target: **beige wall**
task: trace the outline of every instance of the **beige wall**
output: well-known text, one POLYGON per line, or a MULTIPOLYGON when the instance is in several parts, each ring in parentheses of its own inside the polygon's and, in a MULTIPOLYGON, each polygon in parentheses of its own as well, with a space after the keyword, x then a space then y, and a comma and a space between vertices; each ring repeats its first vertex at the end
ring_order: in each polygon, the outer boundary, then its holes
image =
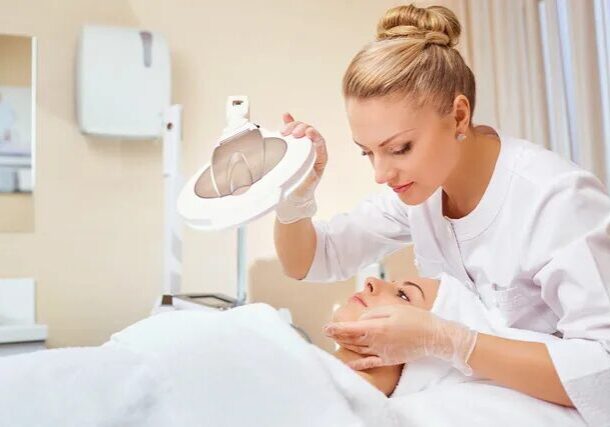
POLYGON ((160 150, 158 145, 146 142, 96 141, 81 135, 76 126, 74 110, 74 59, 77 36, 82 23, 89 22, 123 25, 138 25, 133 13, 126 1, 111 0, 103 1, 12 1, 0 0, 0 27, 2 33, 36 36, 38 40, 37 181, 35 201, 35 233, 0 233, 0 277, 34 277, 38 285, 38 319, 50 327, 49 345, 57 346, 101 343, 113 331, 145 315, 157 288, 161 255, 159 240, 161 200, 159 166, 160 150))
MULTIPOLYGON (((350 209, 365 194, 376 189, 369 166, 352 145, 340 93, 340 78, 349 60, 359 47, 373 37, 376 20, 394 1, 361 2, 335 1, 288 2, 267 0, 232 2, 148 0, 108 0, 20 1, 0 0, 0 28, 5 33, 37 36, 39 54, 37 174, 35 233, 0 234, 0 277, 34 277, 38 284, 38 318, 50 326, 50 346, 99 344, 108 338, 109 334, 147 315, 161 286, 162 262, 162 202, 161 145, 156 142, 108 141, 83 136, 77 128, 74 110, 74 68, 76 40, 82 23, 137 26, 164 33, 172 49, 174 102, 184 104, 184 169, 188 175, 207 158, 224 125, 224 108, 227 95, 245 94, 250 97, 253 120, 271 129, 280 127, 282 111, 291 111, 297 118, 314 124, 327 137, 330 160, 326 175, 319 189, 319 218, 327 218, 338 211, 350 209)), ((235 232, 195 233, 188 230, 185 236, 185 291, 212 291, 234 294, 235 272, 235 232)), ((270 264, 267 275, 278 274, 272 235, 272 214, 248 226, 248 256, 255 280, 262 265, 270 264)), ((320 315, 311 301, 311 316, 298 302, 299 291, 286 280, 288 288, 264 286, 250 290, 253 298, 299 309, 299 320, 320 315)), ((351 290, 351 285, 316 285, 302 290, 320 298, 343 299, 351 290)))
POLYGON ((32 193, 0 193, 0 233, 19 233, 32 232, 35 230, 34 217, 34 197, 32 193))
MULTIPOLYGON (((30 87, 32 79, 32 55, 31 51, 32 47, 31 37, 25 36, 4 35, 0 34, 0 86, 13 86, 30 87)), ((0 193, 0 232, 26 232, 34 230, 34 205, 33 194, 22 194, 0 193)))

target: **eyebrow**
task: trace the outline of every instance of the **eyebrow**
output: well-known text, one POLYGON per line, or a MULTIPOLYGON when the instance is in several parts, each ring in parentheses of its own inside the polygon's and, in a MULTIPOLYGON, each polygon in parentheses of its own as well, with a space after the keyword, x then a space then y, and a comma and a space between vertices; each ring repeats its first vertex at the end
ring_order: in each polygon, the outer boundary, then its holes
POLYGON ((421 287, 418 285, 412 282, 408 281, 405 281, 401 283, 401 285, 406 286, 410 285, 415 287, 418 288, 422 295, 422 297, 425 301, 425 295, 421 287))
MULTIPOLYGON (((380 145, 379 143, 379 147, 383 147, 386 144, 391 141, 398 136, 404 133, 414 130, 416 128, 413 128, 409 129, 403 130, 397 133, 383 141, 380 145)), ((363 148, 367 148, 366 147, 359 143, 354 139, 354 143, 363 148)))

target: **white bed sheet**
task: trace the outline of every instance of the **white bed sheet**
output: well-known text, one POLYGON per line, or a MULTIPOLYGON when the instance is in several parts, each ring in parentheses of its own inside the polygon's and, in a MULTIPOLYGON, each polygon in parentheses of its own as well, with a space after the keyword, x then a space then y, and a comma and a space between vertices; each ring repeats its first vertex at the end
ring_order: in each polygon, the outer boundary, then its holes
MULTIPOLYGON (((306 342, 267 304, 252 304, 221 313, 209 313, 200 311, 163 313, 141 321, 112 336, 111 340, 100 347, 51 350, 0 358, 0 425, 23 426, 162 426, 166 425, 231 427, 254 426, 410 426, 493 425, 498 427, 524 424, 555 427, 584 425, 576 412, 529 397, 508 389, 478 382, 464 382, 464 377, 434 373, 434 366, 429 365, 428 379, 439 386, 414 390, 389 399, 335 357, 306 342)), ((427 377, 419 375, 420 384, 427 377)))

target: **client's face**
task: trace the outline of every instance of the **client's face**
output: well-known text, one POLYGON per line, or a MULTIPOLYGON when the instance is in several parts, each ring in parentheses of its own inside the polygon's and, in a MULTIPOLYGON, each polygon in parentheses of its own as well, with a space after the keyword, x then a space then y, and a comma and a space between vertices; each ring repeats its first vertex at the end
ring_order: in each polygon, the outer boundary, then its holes
POLYGON ((334 312, 332 321, 352 321, 357 320, 364 310, 371 307, 392 305, 399 304, 409 304, 426 310, 430 310, 436 297, 440 280, 415 277, 409 278, 403 281, 398 281, 388 282, 374 277, 370 277, 365 281, 365 285, 363 290, 354 294, 341 306, 334 312))

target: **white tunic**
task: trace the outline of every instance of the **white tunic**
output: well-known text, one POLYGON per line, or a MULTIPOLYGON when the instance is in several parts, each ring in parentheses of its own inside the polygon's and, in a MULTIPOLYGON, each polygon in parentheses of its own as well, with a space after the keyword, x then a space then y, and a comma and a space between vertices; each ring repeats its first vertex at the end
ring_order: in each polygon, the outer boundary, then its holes
POLYGON ((564 338, 546 345, 567 394, 585 420, 593 426, 610 425, 610 199, 604 187, 594 175, 563 159, 559 155, 527 141, 500 134, 500 151, 489 185, 477 207, 465 217, 455 220, 442 216, 442 188, 422 204, 414 206, 405 205, 391 189, 367 197, 350 212, 336 215, 328 221, 314 221, 317 243, 313 264, 304 280, 325 282, 348 279, 361 268, 409 244, 414 242, 415 262, 422 277, 434 277, 444 271, 477 293, 488 308, 502 314, 507 326, 554 334, 564 338))

